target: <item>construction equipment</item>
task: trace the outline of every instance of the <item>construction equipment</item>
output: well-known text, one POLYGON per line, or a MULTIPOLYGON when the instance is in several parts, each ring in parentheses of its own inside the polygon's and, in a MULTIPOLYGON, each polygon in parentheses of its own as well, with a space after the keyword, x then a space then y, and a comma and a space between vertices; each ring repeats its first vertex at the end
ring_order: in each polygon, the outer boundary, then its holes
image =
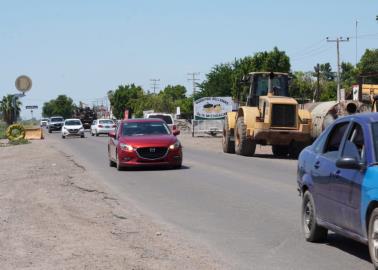
POLYGON ((31 128, 31 127, 29 128, 25 128, 25 139, 30 140, 37 140, 44 139, 43 129, 39 127, 31 128))
POLYGON ((97 119, 97 115, 95 111, 92 108, 81 105, 84 103, 80 103, 80 107, 77 107, 74 111, 72 118, 75 118, 80 119, 85 129, 90 129, 91 125, 93 122, 93 121, 97 119))
POLYGON ((353 114, 357 113, 368 112, 369 110, 369 106, 362 102, 355 100, 342 100, 338 102, 336 101, 317 102, 304 104, 304 108, 311 113, 312 121, 311 131, 311 135, 312 139, 316 139, 322 132, 326 128, 335 121, 339 117, 353 114))
POLYGON ((225 118, 223 132, 223 151, 227 153, 235 153, 240 155, 249 156, 254 155, 257 144, 264 145, 272 145, 272 151, 275 156, 286 156, 297 157, 302 149, 312 142, 310 134, 311 130, 311 116, 309 112, 299 108, 298 102, 294 99, 289 97, 288 92, 288 85, 289 77, 287 73, 271 72, 252 72, 243 78, 242 83, 249 87, 249 93, 247 99, 246 106, 239 107, 237 111, 229 112, 225 118))

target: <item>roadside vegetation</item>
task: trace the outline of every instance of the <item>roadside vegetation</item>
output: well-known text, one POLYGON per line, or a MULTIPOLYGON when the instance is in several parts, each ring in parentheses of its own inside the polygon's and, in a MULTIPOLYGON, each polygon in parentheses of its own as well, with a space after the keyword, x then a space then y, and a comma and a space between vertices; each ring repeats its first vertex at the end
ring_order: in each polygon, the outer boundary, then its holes
MULTIPOLYGON (((186 87, 179 85, 169 85, 157 93, 153 93, 133 83, 119 86, 107 92, 114 116, 118 118, 123 118, 125 110, 129 110, 129 115, 143 117, 143 111, 152 110, 160 112, 175 113, 176 107, 180 107, 182 118, 191 118, 193 111, 193 100, 207 96, 231 96, 243 104, 243 98, 248 90, 239 83, 242 77, 253 71, 265 71, 288 72, 292 74, 289 91, 290 95, 300 101, 327 101, 336 99, 337 76, 330 63, 324 63, 314 64, 314 71, 292 71, 289 56, 284 52, 275 47, 273 50, 260 52, 225 63, 215 64, 205 76, 205 80, 197 85, 200 90, 194 94, 188 95, 186 87), (315 91, 319 87, 319 92, 315 91)), ((356 66, 346 62, 341 63, 341 87, 345 89, 347 99, 351 97, 352 85, 358 83, 362 74, 378 74, 378 49, 367 49, 356 66)), ((57 114, 66 118, 72 117, 73 113, 77 107, 71 98, 60 94, 57 98, 44 103, 42 113, 46 118, 57 114)), ((1 118, 8 124, 12 123, 14 113, 12 103, 12 95, 4 96, 0 104, 1 118)), ((378 78, 376 77, 364 83, 378 83, 378 78)), ((17 115, 19 115, 21 103, 17 100, 17 115)), ((0 137, 2 135, 0 126, 0 137)))

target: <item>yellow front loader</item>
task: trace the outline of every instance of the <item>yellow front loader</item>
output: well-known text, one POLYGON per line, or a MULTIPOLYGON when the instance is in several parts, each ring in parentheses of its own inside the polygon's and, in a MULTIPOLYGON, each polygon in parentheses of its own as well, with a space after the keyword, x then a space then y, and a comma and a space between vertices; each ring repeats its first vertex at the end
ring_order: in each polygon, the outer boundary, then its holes
POLYGON ((275 72, 254 72, 243 78, 243 82, 249 86, 249 93, 246 104, 234 112, 229 112, 225 118, 222 141, 224 153, 234 153, 246 156, 253 156, 255 153, 256 145, 272 145, 272 151, 275 156, 283 157, 288 155, 294 158, 298 156, 301 150, 312 142, 311 135, 311 115, 308 111, 300 109, 297 101, 288 96, 288 74, 275 72))

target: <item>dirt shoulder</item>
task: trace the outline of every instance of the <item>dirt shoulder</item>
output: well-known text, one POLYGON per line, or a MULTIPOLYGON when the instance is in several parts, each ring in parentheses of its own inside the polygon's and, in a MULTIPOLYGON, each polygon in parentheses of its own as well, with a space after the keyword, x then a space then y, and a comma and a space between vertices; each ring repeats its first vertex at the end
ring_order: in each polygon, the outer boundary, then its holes
POLYGON ((53 148, 44 141, 33 141, 31 144, 0 148, 0 261, 1 269, 141 269, 222 269, 226 267, 213 257, 204 248, 196 246, 176 233, 169 231, 161 225, 156 224, 129 204, 114 197, 106 187, 71 157, 53 148))
MULTIPOLYGON (((222 137, 218 136, 216 137, 204 135, 205 136, 200 136, 192 137, 192 135, 188 133, 181 133, 178 137, 178 138, 182 143, 184 147, 188 147, 197 149, 201 150, 210 151, 221 153, 223 152, 222 147, 222 137)), ((271 146, 265 146, 257 145, 256 150, 256 155, 272 155, 271 146)))

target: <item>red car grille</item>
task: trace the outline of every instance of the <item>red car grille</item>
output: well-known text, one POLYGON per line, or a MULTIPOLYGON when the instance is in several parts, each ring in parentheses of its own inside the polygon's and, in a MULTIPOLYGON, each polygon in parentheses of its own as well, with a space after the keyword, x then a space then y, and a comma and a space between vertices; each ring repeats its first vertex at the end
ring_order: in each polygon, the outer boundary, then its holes
POLYGON ((139 157, 145 159, 149 159, 151 160, 164 158, 166 156, 167 152, 168 149, 164 147, 147 147, 143 148, 138 148, 136 151, 139 157))

